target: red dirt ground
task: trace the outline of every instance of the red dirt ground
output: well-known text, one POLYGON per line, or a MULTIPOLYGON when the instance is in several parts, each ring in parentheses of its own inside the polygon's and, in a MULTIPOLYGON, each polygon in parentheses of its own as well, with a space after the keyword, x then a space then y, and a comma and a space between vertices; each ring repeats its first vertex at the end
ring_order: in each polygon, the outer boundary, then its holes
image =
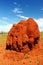
POLYGON ((5 50, 5 46, 1 46, 0 49, 0 65, 43 65, 43 45, 41 41, 40 40, 37 46, 36 44, 36 47, 30 51, 25 53, 20 52, 22 53, 18 52, 11 50, 12 51, 8 50, 5 50))

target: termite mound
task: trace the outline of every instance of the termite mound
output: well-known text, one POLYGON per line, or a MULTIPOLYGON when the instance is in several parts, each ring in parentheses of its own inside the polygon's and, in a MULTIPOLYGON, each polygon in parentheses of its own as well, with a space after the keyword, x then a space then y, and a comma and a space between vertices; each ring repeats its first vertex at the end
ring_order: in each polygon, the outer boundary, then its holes
POLYGON ((6 42, 6 49, 9 50, 13 50, 19 52, 32 50, 33 48, 33 46, 34 48, 36 44, 38 44, 40 37, 40 33, 38 25, 33 18, 30 18, 26 20, 21 20, 19 23, 15 24, 13 24, 13 25, 9 32, 8 33, 7 39, 6 42))

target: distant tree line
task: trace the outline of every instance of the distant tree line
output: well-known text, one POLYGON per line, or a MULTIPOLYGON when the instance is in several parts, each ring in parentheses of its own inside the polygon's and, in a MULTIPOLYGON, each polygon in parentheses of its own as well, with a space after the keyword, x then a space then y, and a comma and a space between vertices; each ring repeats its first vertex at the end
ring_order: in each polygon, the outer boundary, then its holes
POLYGON ((0 32, 0 34, 7 34, 9 32, 0 32))

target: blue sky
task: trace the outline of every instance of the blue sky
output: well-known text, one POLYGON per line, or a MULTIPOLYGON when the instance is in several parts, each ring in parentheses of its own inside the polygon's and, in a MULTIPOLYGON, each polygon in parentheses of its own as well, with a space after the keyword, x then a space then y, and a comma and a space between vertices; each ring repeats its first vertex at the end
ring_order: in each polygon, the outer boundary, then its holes
POLYGON ((13 23, 18 23, 18 21, 20 21, 22 19, 27 19, 31 17, 34 19, 35 19, 39 26, 40 31, 43 31, 43 0, 0 0, 0 31, 9 31, 9 30, 12 26, 13 23))

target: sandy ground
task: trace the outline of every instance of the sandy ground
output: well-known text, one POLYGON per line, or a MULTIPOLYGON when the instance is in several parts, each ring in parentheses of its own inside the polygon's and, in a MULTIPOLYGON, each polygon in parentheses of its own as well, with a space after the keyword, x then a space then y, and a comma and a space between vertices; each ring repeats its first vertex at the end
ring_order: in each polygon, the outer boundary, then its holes
POLYGON ((5 50, 5 46, 0 46, 0 65, 43 65, 43 45, 41 41, 39 41, 39 45, 38 46, 37 44, 35 48, 32 48, 34 49, 26 53, 22 53, 11 50, 12 51, 8 50, 5 50))

